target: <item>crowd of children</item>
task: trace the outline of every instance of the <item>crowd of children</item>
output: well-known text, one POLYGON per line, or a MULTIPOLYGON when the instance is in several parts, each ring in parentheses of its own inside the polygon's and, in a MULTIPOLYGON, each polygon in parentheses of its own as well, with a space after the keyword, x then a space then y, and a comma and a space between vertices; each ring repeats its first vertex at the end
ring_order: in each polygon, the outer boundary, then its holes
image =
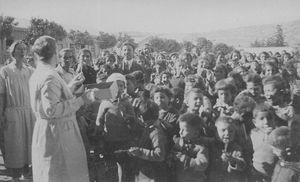
MULTIPOLYGON (((155 56, 147 46, 131 58, 137 63, 136 69, 129 72, 124 71, 118 62, 123 60, 109 52, 95 63, 99 69, 96 77, 99 82, 116 81, 119 87, 119 93, 117 97, 110 100, 101 101, 95 126, 96 130, 93 153, 98 161, 104 161, 105 170, 107 171, 105 181, 113 181, 118 179, 124 181, 201 181, 218 182, 251 181, 256 182, 279 181, 300 181, 300 156, 299 143, 296 138, 299 134, 299 92, 300 86, 298 81, 299 75, 297 71, 300 67, 297 60, 293 59, 287 52, 271 55, 263 51, 258 57, 248 52, 243 55, 238 51, 234 51, 228 59, 220 51, 217 55, 207 54, 197 55, 187 52, 180 54, 174 53, 169 56, 159 53, 155 56), (114 173, 109 169, 114 162, 114 173), (114 57, 113 63, 108 61, 114 57)), ((100 173, 95 167, 93 173, 100 173)), ((134 50, 135 46, 128 44, 134 50)))
MULTIPOLYGON (((293 182, 300 181, 300 144, 299 140, 300 132, 299 128, 300 100, 300 62, 286 52, 272 54, 264 52, 258 55, 234 51, 229 55, 219 52, 215 54, 209 53, 200 54, 187 52, 169 54, 151 52, 151 47, 147 44, 141 51, 135 51, 135 46, 130 43, 124 43, 121 56, 106 51, 103 56, 90 64, 86 64, 82 57, 84 67, 93 68, 94 72, 81 70, 89 83, 116 82, 118 88, 118 92, 115 97, 82 107, 77 113, 77 118, 88 155, 89 175, 91 181, 132 181, 191 182, 195 181, 212 182, 293 182)), ((91 55, 88 50, 84 50, 91 55)), ((79 69, 74 66, 74 70, 79 69)))

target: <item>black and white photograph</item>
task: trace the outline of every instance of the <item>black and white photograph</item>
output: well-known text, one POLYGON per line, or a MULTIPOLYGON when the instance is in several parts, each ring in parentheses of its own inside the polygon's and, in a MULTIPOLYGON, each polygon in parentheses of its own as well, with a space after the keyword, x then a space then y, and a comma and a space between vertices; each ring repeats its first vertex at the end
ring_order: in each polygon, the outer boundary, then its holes
POLYGON ((300 0, 0 0, 0 182, 300 182, 300 0))

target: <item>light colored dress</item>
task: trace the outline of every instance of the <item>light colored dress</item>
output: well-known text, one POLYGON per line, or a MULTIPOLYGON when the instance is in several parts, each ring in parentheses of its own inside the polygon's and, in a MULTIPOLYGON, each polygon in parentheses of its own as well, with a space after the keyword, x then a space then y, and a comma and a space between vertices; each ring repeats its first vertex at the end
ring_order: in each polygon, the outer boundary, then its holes
POLYGON ((76 119, 75 113, 84 103, 81 97, 75 98, 63 79, 59 75, 50 65, 40 64, 37 67, 30 80, 30 86, 31 104, 37 119, 34 129, 32 144, 32 150, 33 180, 36 182, 89 182, 86 154, 76 119))
POLYGON ((21 69, 18 69, 15 64, 15 60, 11 63, 1 68, 0 73, 0 94, 4 94, 6 102, 4 109, 7 127, 4 131, 5 159, 5 166, 8 168, 20 168, 27 164, 31 164, 31 146, 32 136, 35 119, 31 109, 30 103, 29 84, 29 79, 33 72, 32 69, 27 67, 23 64, 21 69))

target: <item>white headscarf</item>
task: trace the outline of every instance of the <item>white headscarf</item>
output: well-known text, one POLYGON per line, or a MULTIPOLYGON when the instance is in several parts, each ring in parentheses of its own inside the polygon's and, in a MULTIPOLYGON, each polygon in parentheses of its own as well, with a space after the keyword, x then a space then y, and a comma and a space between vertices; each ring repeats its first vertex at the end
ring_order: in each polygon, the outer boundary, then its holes
POLYGON ((127 82, 125 76, 119 73, 114 73, 112 74, 107 78, 106 82, 113 82, 119 80, 124 82, 125 83, 125 87, 127 82))

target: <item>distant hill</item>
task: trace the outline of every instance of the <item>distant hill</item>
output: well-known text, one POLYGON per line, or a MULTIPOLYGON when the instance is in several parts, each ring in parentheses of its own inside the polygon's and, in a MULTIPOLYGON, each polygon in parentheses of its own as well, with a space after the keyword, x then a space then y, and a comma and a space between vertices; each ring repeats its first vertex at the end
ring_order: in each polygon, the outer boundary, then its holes
MULTIPOLYGON (((256 40, 261 40, 266 39, 272 36, 276 31, 276 24, 270 24, 268 25, 259 25, 244 27, 230 29, 199 33, 163 33, 159 34, 142 32, 133 32, 135 31, 128 32, 124 32, 126 33, 134 38, 136 42, 141 45, 149 41, 152 37, 157 36, 163 38, 175 39, 180 42, 186 40, 191 41, 195 41, 199 37, 204 37, 210 40, 214 43, 222 42, 235 47, 250 47, 250 44, 256 40)), ((288 45, 293 47, 297 46, 298 48, 300 45, 300 20, 283 23, 278 23, 282 25, 284 36, 285 34, 285 40, 288 45)), ((18 27, 22 27, 26 28, 30 25, 30 21, 25 19, 17 18, 15 19, 19 23, 18 27)), ((79 28, 75 25, 63 25, 68 31, 72 26, 74 30, 75 29, 86 30, 83 27, 79 28)), ((87 29, 92 34, 97 35, 98 31, 95 29, 87 29)), ((118 35, 117 31, 111 33, 118 35)))
MULTIPOLYGON (((155 34, 149 35, 149 33, 144 33, 145 38, 142 40, 140 40, 142 33, 138 33, 138 36, 135 36, 135 33, 131 32, 132 33, 128 32, 131 36, 135 38, 137 37, 136 42, 144 42, 152 36, 157 36, 163 38, 175 39, 178 41, 182 42, 183 40, 194 41, 199 37, 204 37, 216 43, 221 42, 237 47, 249 47, 251 43, 253 43, 256 39, 259 40, 267 39, 268 38, 275 34, 276 30, 276 24, 271 24, 269 25, 260 25, 244 27, 208 32, 200 33, 178 34, 170 34, 166 33, 162 34, 155 34)), ((300 20, 298 21, 289 22, 280 24, 282 26, 285 37, 285 40, 289 46, 300 46, 300 20)))

